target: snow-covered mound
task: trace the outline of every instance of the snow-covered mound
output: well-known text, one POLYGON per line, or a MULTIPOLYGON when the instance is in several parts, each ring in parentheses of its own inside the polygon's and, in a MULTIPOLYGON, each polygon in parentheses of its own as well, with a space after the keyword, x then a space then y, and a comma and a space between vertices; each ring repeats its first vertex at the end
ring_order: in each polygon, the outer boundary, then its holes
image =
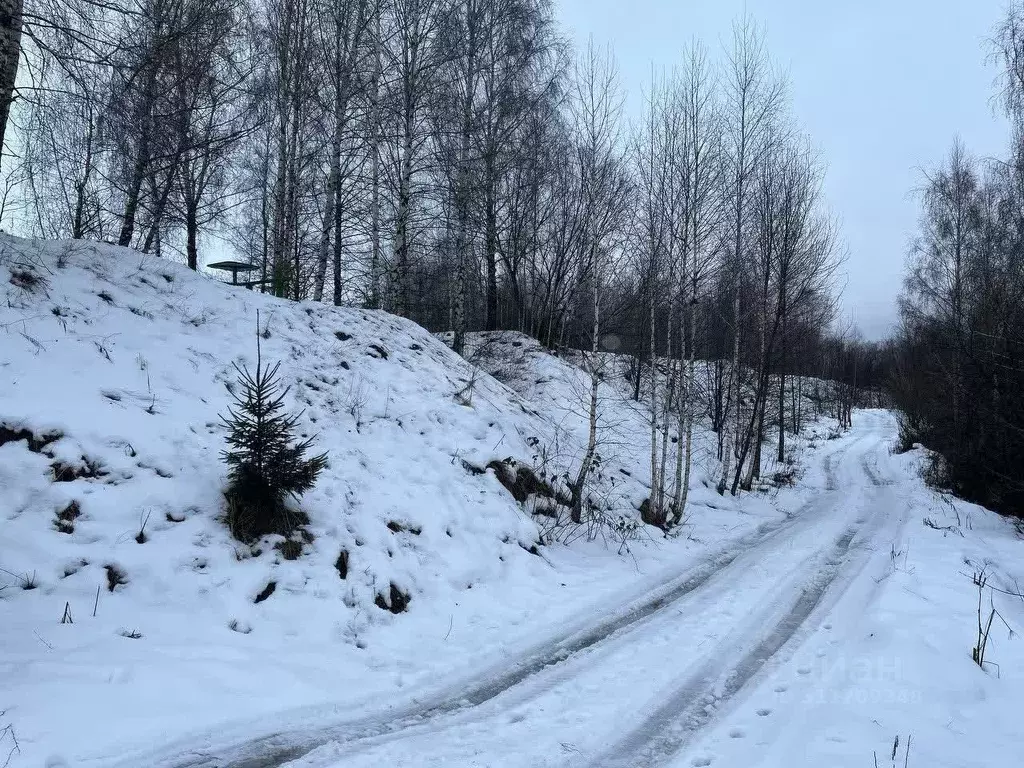
MULTIPOLYGON (((24 675, 18 660, 35 656, 42 642, 55 648, 67 670, 100 657, 123 658, 126 667, 83 672, 108 677, 111 685, 151 686, 150 697, 188 699, 203 676, 229 696, 231 681, 216 678, 225 660, 269 676, 268 685, 289 685, 287 700, 324 699, 320 674, 346 679, 338 670, 304 669, 303 654, 339 648, 359 651, 375 628, 406 621, 416 633, 424 620, 446 625, 467 590, 515 578, 549 580, 549 568, 529 551, 537 540, 538 529, 492 474, 466 471, 502 457, 528 458, 548 437, 549 425, 508 388, 474 368, 417 325, 389 314, 284 301, 211 280, 174 264, 125 249, 80 243, 36 243, 4 236, 0 243, 0 584, 4 688, 12 692, 24 675), (303 410, 303 430, 328 457, 329 467, 299 503, 311 520, 300 553, 271 537, 253 551, 232 539, 224 523, 224 415, 238 364, 255 367, 258 312, 263 361, 279 361, 292 411, 303 410), (185 649, 211 656, 210 663, 175 664, 185 649), (57 637, 35 639, 40 617, 60 628, 57 637), (283 671, 269 672, 261 659, 284 654, 283 671)), ((55 696, 74 680, 63 678, 24 692, 29 698, 55 696)))
POLYGON ((481 375, 417 325, 388 314, 281 301, 205 279, 175 265, 129 252, 70 244, 35 250, 9 239, 0 276, 4 294, 0 325, 4 328, 0 410, 4 533, 23 545, 5 554, 4 568, 20 575, 34 573, 38 588, 76 602, 91 597, 95 582, 107 587, 107 572, 116 569, 123 583, 107 593, 135 592, 134 582, 150 592, 146 599, 163 605, 173 593, 193 612, 210 610, 252 626, 275 602, 253 609, 253 598, 278 575, 280 589, 300 589, 313 578, 319 582, 316 599, 330 602, 347 631, 358 631, 352 619, 381 595, 388 603, 390 584, 413 597, 500 577, 506 563, 534 543, 535 529, 489 474, 468 483, 461 459, 483 467, 497 454, 525 455, 533 416, 504 387, 481 375), (329 456, 330 467, 300 504, 312 520, 300 567, 279 569, 284 558, 270 547, 256 558, 231 543, 222 521, 224 415, 237 374, 231 364, 255 366, 258 309, 263 360, 280 361, 293 411, 303 409, 305 430, 329 456), (210 578, 224 559, 251 559, 212 594, 210 578), (494 554, 493 562, 464 559, 459 553, 484 549, 494 554), (340 577, 335 565, 346 551, 347 573, 340 577))
MULTIPOLYGON (((563 349, 559 355, 553 354, 533 338, 510 330, 470 334, 468 359, 506 385, 546 416, 555 435, 551 442, 533 455, 535 463, 551 457, 575 466, 580 456, 570 454, 586 444, 591 381, 586 362, 578 352, 563 349)), ((628 377, 633 358, 623 354, 601 353, 598 419, 598 446, 602 461, 591 493, 610 509, 637 509, 650 492, 650 391, 647 372, 641 380, 640 402, 633 400, 633 385, 628 377)), ((698 420, 693 433, 693 472, 691 476, 691 502, 717 504, 718 495, 714 490, 721 469, 717 456, 717 436, 708 427, 707 418, 700 418, 701 403, 697 403, 698 420)), ((838 434, 833 419, 812 420, 816 405, 805 395, 802 404, 808 416, 805 434, 789 438, 789 459, 795 467, 807 447, 831 433, 838 434)), ((762 461, 762 476, 768 481, 776 471, 791 469, 776 463, 772 451, 766 449, 762 461)), ((698 387, 709 376, 707 364, 698 360, 695 368, 698 387)), ((670 423, 668 433, 673 445, 677 442, 676 424, 670 423)), ((768 436, 774 442, 774 424, 768 425, 768 436)), ((664 386, 666 375, 659 373, 659 386, 664 386)))

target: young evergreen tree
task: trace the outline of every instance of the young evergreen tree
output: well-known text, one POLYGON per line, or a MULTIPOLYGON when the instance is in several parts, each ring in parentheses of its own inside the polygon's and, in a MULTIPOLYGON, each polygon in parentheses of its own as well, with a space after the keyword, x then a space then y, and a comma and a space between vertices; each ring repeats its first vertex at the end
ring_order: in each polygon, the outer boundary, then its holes
POLYGON ((312 488, 318 475, 327 465, 327 453, 306 457, 314 439, 298 441, 295 433, 300 415, 289 415, 282 410, 289 387, 282 388, 278 376, 280 362, 270 367, 262 364, 259 341, 255 374, 236 364, 239 389, 232 393, 236 403, 222 419, 229 431, 226 439, 231 448, 221 453, 229 468, 229 481, 225 496, 228 502, 229 522, 233 535, 241 541, 253 541, 266 534, 276 533, 288 536, 307 519, 302 513, 287 508, 286 501, 288 495, 297 496, 312 488))

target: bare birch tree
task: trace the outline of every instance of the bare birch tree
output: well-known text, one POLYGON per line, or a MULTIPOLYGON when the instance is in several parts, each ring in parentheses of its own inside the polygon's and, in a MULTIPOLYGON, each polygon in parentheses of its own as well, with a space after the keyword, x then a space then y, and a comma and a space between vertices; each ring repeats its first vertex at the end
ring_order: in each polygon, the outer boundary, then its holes
MULTIPOLYGON (((739 460, 742 412, 741 327, 743 321, 741 295, 745 250, 744 234, 747 225, 749 186, 763 154, 768 131, 784 102, 785 86, 774 71, 768 58, 763 32, 748 15, 734 25, 732 43, 723 79, 725 99, 727 170, 729 181, 729 201, 731 225, 730 240, 731 257, 727 269, 731 279, 733 351, 729 374, 734 412, 732 431, 727 439, 718 491, 723 494, 729 482, 731 459, 739 460)), ((724 421, 728 433, 728 419, 724 421)))
POLYGON ((627 187, 620 155, 620 124, 623 101, 619 88, 617 68, 610 51, 601 54, 591 41, 577 63, 574 74, 572 108, 578 144, 575 153, 582 183, 583 219, 582 255, 592 295, 592 324, 588 365, 590 377, 587 447, 572 487, 572 521, 581 523, 586 499, 586 484, 596 458, 600 375, 601 293, 604 265, 622 210, 627 187))

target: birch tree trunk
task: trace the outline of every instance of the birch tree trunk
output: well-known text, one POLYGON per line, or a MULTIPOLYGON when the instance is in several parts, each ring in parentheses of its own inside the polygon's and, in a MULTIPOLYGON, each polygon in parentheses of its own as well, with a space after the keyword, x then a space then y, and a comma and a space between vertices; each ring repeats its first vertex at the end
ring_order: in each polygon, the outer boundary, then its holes
POLYGON ((381 259, 380 236, 380 86, 382 71, 381 48, 381 1, 376 0, 374 14, 374 30, 373 39, 374 53, 373 74, 370 87, 370 129, 369 148, 371 163, 371 199, 370 208, 371 230, 371 251, 369 309, 381 309, 381 259))
POLYGON ((467 273, 470 265, 472 245, 469 235, 470 226, 471 184, 472 173, 471 143, 473 127, 473 106, 475 92, 479 26, 478 0, 465 0, 465 35, 464 63, 465 67, 462 98, 460 141, 455 187, 456 236, 455 240, 456 260, 456 283, 454 301, 453 334, 453 350, 460 355, 464 354, 467 329, 467 273))
POLYGON ((780 310, 782 322, 779 375, 778 408, 778 430, 777 461, 781 464, 785 459, 785 428, 786 424, 785 411, 785 394, 787 353, 788 337, 786 295, 785 283, 781 282, 779 294, 780 310))
POLYGON ((410 289, 410 257, 409 228, 411 213, 412 185, 414 150, 413 123, 415 118, 412 110, 411 97, 407 97, 406 102, 401 160, 398 183, 398 204, 397 208, 394 251, 395 261, 395 313, 402 316, 408 316, 410 309, 409 305, 410 289))
POLYGON ((571 521, 579 525, 582 521, 582 516, 586 481, 596 454, 599 388, 600 379, 598 354, 599 350, 600 318, 600 282, 597 278, 596 260, 597 256, 597 248, 592 246, 594 263, 593 298, 593 317, 590 370, 590 390, 588 420, 588 437, 587 448, 573 487, 573 503, 571 513, 571 521))
MULTIPOLYGON (((687 271, 690 267, 688 249, 688 244, 684 243, 678 290, 680 305, 678 316, 678 334, 680 349, 680 390, 678 399, 676 432, 677 436, 675 478, 672 501, 672 524, 676 526, 683 516, 683 484, 688 482, 688 477, 684 478, 684 454, 690 454, 689 436, 684 447, 684 436, 688 420, 687 415, 691 407, 690 400, 690 364, 688 353, 690 342, 686 335, 686 312, 687 304, 684 287, 687 283, 687 271)), ((690 220, 686 219, 684 223, 688 229, 690 220)))
POLYGON ((731 180, 732 206, 732 255, 731 259, 733 343, 730 377, 735 410, 734 429, 725 446, 723 473, 718 486, 719 493, 723 493, 729 481, 731 457, 737 460, 736 477, 742 472, 744 457, 741 452, 742 394, 742 377, 740 352, 742 323, 741 303, 742 267, 744 252, 744 228, 747 205, 747 182, 757 164, 764 145, 764 138, 779 110, 784 91, 783 85, 772 72, 764 47, 763 34, 748 16, 734 26, 732 48, 729 54, 728 76, 726 82, 732 122, 731 180))
POLYGON ((329 255, 333 216, 335 189, 337 182, 334 172, 332 168, 325 191, 325 199, 320 238, 317 250, 317 260, 314 278, 314 285, 313 300, 319 303, 322 299, 326 278, 326 274, 329 255))

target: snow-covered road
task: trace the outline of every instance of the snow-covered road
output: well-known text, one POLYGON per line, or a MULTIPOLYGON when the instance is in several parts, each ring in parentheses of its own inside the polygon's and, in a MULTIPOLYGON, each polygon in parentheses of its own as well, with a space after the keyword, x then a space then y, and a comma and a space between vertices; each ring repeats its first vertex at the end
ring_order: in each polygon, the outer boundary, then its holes
MULTIPOLYGON (((703 765, 701 756, 686 761, 686 749, 710 724, 727 717, 758 689, 764 669, 791 654, 809 630, 824 624, 874 555, 888 560, 889 547, 905 520, 893 487, 899 480, 882 474, 893 428, 886 414, 864 413, 853 431, 820 456, 818 471, 808 473, 809 498, 802 508, 783 524, 760 532, 719 556, 713 568, 699 571, 646 615, 520 680, 502 693, 453 713, 426 712, 420 722, 407 722, 393 732, 331 743, 288 765, 298 767, 397 765, 576 766, 641 766, 673 763, 703 765)), ((768 719, 774 713, 762 708, 757 714, 768 719)))
MULTIPOLYGON (((215 754, 204 752, 163 764, 192 768, 226 766, 233 768, 377 766, 386 765, 585 766, 708 765, 711 759, 689 753, 704 732, 739 710, 765 684, 766 672, 791 657, 809 632, 828 625, 832 613, 863 610, 869 602, 874 572, 884 566, 906 516, 898 494, 900 475, 886 468, 893 427, 890 416, 880 412, 861 412, 851 433, 823 446, 801 482, 805 502, 784 521, 766 525, 686 570, 647 596, 597 614, 484 673, 454 682, 440 694, 379 715, 267 737, 215 754), (849 590, 858 581, 866 587, 849 590)), ((761 707, 755 714, 766 722, 786 714, 761 707)))

